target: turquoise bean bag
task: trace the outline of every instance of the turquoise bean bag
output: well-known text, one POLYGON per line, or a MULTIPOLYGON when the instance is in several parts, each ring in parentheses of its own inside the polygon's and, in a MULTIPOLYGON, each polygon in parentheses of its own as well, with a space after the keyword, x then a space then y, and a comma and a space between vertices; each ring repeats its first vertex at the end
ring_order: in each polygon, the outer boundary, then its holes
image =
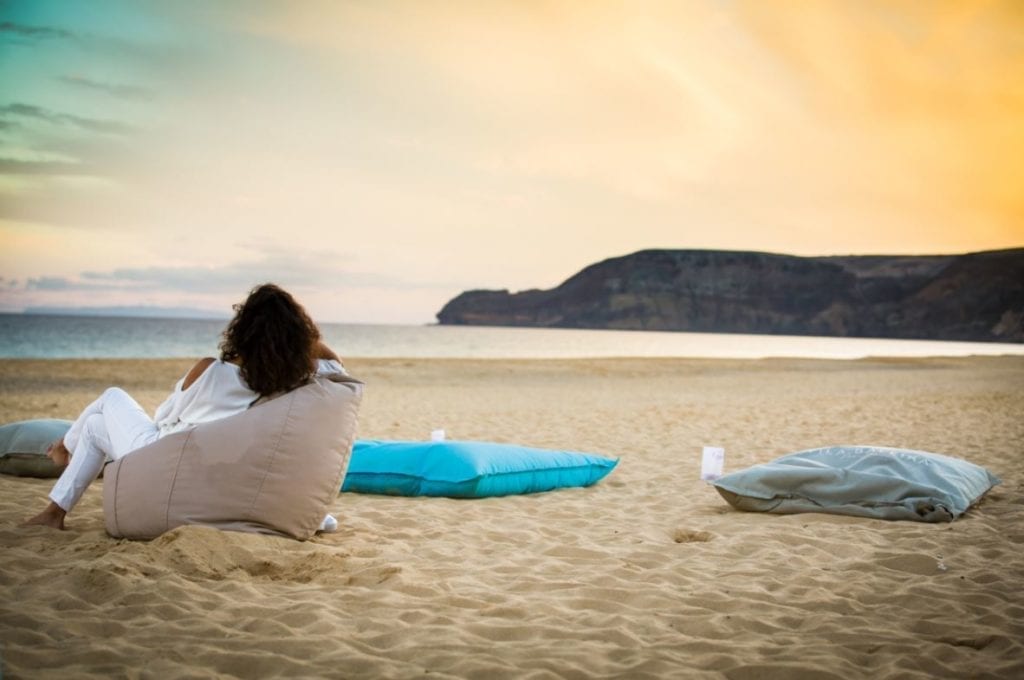
POLYGON ((460 498, 473 498, 542 492, 561 488, 589 486, 601 480, 615 468, 619 460, 591 454, 533 448, 519 445, 469 441, 444 441, 438 442, 357 440, 354 446, 341 491, 349 492, 409 496, 440 496, 460 498))

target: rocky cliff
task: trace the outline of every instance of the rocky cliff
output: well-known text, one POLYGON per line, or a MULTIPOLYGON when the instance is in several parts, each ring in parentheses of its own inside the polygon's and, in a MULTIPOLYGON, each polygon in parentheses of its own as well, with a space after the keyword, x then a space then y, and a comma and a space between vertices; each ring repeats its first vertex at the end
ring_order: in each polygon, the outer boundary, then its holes
POLYGON ((801 257, 755 252, 684 250, 648 250, 590 265, 554 289, 511 293, 506 290, 468 290, 447 303, 437 315, 440 324, 458 324, 873 337, 1016 342, 1024 342, 1024 252, 1023 248, 948 256, 875 256, 801 257))

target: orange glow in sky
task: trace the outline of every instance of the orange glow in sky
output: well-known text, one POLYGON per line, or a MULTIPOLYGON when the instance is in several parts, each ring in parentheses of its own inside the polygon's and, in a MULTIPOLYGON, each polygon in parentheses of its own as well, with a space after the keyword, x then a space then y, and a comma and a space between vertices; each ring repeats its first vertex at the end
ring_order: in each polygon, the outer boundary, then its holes
POLYGON ((157 305, 223 309, 264 279, 288 285, 322 320, 427 323, 446 300, 465 289, 552 287, 591 262, 647 248, 743 249, 802 254, 936 254, 1024 246, 1024 5, 1018 2, 706 1, 634 3, 588 2, 340 2, 169 3, 97 2, 88 12, 74 3, 24 0, 0 8, 0 312, 40 305, 157 305))

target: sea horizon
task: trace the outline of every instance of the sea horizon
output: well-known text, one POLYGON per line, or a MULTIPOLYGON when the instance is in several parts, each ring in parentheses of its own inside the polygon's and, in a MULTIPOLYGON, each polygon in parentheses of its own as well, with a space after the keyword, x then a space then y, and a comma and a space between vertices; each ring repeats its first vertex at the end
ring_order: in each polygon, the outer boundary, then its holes
MULTIPOLYGON (((858 359, 868 357, 906 357, 996 355, 1024 355, 1024 344, 930 340, 628 330, 549 328, 425 324, 320 323, 325 342, 346 358, 568 359, 625 357, 755 359, 778 357, 822 359, 858 359)), ((227 318, 148 317, 19 313, 0 313, 0 359, 184 358, 214 355, 227 318)))

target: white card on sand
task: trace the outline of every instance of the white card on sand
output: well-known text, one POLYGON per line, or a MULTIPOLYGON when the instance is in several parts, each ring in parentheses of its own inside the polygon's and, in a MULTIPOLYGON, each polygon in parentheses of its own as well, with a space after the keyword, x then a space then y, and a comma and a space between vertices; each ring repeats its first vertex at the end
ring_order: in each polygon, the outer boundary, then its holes
POLYGON ((445 430, 443 429, 436 429, 431 432, 431 441, 437 442, 441 441, 445 441, 446 437, 445 430))
POLYGON ((701 480, 711 481, 719 478, 723 475, 725 448, 705 446, 703 448, 701 475, 701 480))

